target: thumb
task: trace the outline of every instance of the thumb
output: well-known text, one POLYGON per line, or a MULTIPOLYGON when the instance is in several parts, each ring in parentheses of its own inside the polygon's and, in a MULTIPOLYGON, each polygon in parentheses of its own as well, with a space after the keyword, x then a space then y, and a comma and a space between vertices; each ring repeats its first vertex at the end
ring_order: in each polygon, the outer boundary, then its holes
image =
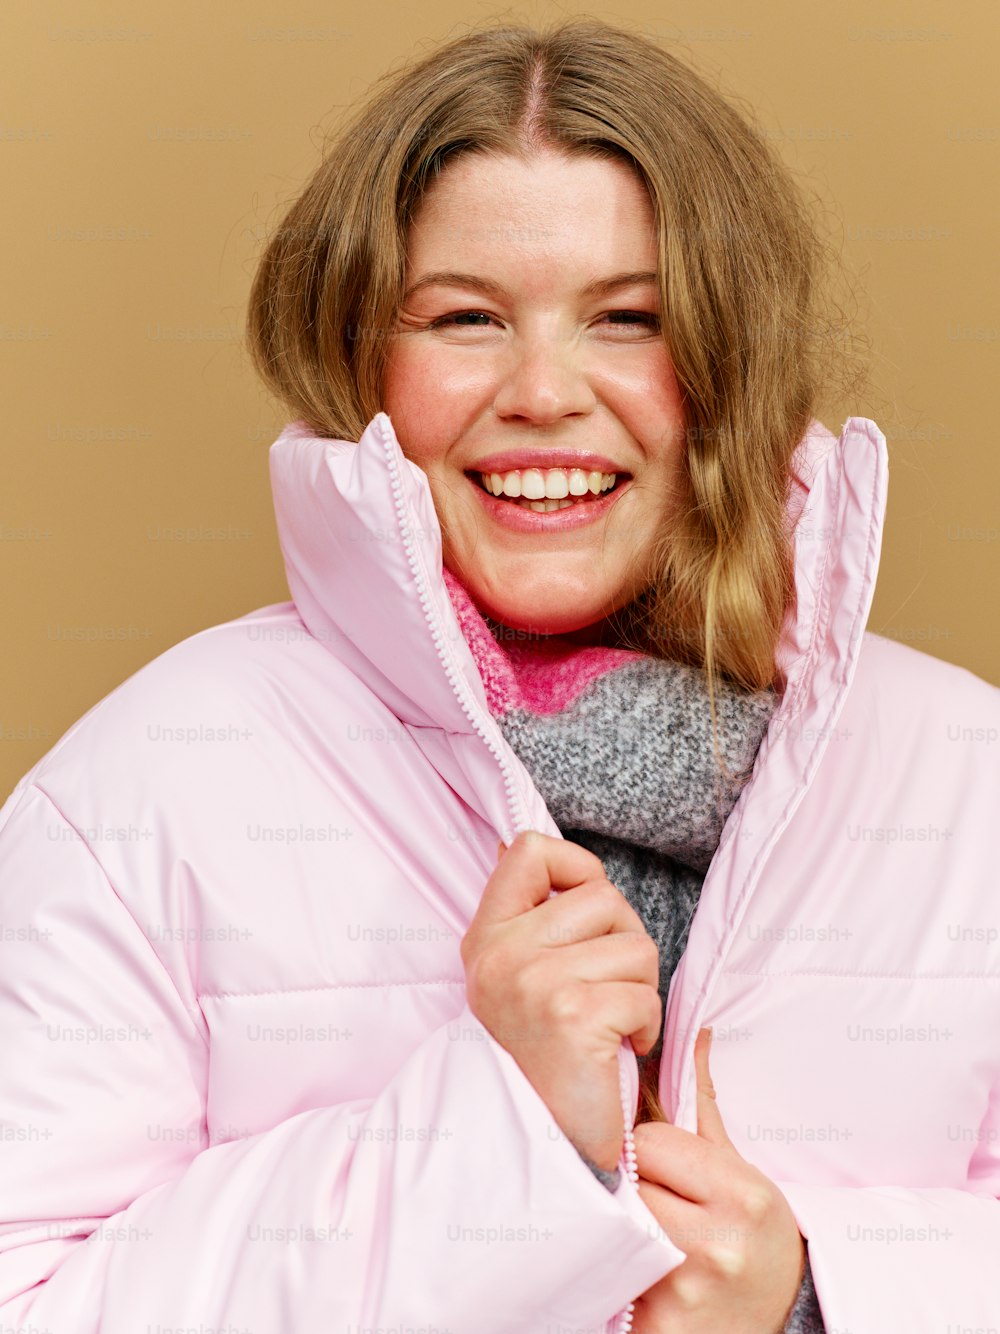
POLYGON ((712 1143, 732 1146, 716 1101, 716 1093, 709 1068, 709 1053, 712 1035, 712 1027, 703 1027, 698 1034, 694 1053, 697 1087, 697 1134, 712 1143))

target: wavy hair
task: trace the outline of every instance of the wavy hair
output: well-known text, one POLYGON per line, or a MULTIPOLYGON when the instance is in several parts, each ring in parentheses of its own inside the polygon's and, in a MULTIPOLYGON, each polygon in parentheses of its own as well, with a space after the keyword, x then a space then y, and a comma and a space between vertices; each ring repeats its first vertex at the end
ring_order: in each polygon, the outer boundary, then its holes
MULTIPOLYGON (((318 167, 264 245, 248 302, 248 345, 254 367, 282 404, 320 436, 356 440, 381 406, 381 384, 402 299, 408 228, 425 191, 449 161, 464 153, 527 155, 540 149, 615 159, 633 165, 648 190, 655 216, 662 331, 685 407, 685 495, 643 563, 655 576, 636 599, 612 617, 617 644, 705 669, 717 755, 715 687, 720 677, 748 691, 782 688, 775 650, 794 591, 793 555, 786 517, 793 453, 826 395, 854 396, 866 383, 867 365, 827 279, 843 273, 835 247, 821 235, 818 216, 748 108, 739 109, 692 67, 639 31, 579 17, 543 30, 488 21, 378 79, 328 144, 318 167)), ((644 1063, 642 1116, 659 1116, 657 1061, 644 1063)))

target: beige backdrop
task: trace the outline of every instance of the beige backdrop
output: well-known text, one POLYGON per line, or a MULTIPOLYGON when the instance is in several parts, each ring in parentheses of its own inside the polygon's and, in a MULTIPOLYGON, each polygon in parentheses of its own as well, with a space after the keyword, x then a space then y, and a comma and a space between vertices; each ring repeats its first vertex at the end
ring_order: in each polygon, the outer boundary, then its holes
POLYGON ((862 279, 863 312, 874 343, 876 399, 838 404, 822 418, 836 432, 851 413, 875 417, 890 442, 890 505, 879 582, 869 626, 1000 683, 1000 450, 993 418, 998 350, 997 238, 1000 93, 995 73, 1000 23, 997 6, 855 0, 836 5, 773 0, 767 5, 629 0, 581 9, 571 3, 503 8, 462 0, 407 3, 153 4, 7 0, 2 21, 6 96, 0 135, 5 216, 2 340, 6 377, 0 541, 4 605, 0 692, 0 796, 82 713, 148 660, 199 629, 288 597, 272 519, 266 451, 285 418, 257 385, 241 345, 246 300, 260 239, 316 163, 322 134, 382 70, 490 15, 534 19, 579 12, 644 27, 757 110, 780 154, 813 181, 840 222, 847 259, 862 279))

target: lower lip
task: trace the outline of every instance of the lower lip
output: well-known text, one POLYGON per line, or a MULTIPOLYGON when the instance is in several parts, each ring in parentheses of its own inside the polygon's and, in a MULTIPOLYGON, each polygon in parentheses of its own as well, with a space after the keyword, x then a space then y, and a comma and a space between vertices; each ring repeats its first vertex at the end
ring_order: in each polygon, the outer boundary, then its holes
POLYGON ((502 525, 515 531, 533 533, 560 531, 579 527, 596 522, 605 517, 622 493, 630 487, 633 479, 629 478, 620 481, 609 491, 590 501, 581 501, 568 507, 547 512, 539 512, 499 498, 488 492, 479 484, 468 478, 488 515, 502 525))

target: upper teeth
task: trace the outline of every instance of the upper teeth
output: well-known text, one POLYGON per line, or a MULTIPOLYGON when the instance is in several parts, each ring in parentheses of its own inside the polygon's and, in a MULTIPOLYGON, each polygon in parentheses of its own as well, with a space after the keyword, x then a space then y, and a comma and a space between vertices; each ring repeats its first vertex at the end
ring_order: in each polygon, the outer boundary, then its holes
POLYGON ((482 482, 485 488, 493 494, 539 500, 544 499, 562 499, 569 495, 582 496, 589 491, 596 495, 610 488, 615 482, 617 473, 586 472, 580 469, 566 469, 556 468, 545 470, 531 468, 524 470, 513 470, 503 473, 481 473, 482 482))

